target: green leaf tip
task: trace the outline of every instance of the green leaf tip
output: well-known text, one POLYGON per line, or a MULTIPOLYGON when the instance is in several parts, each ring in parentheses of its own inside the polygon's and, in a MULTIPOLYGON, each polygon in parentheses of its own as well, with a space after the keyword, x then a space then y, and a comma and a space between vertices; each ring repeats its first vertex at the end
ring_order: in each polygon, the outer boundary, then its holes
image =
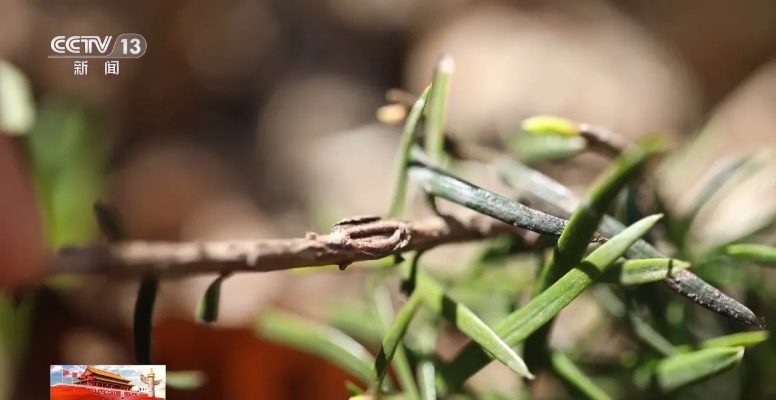
POLYGON ((350 394, 350 398, 361 396, 365 394, 364 390, 359 386, 351 381, 350 382, 349 380, 345 382, 345 387, 349 394, 350 394))
POLYGON ((740 346, 745 347, 749 347, 766 341, 770 336, 769 331, 762 330, 762 331, 743 332, 705 340, 701 344, 701 348, 726 347, 736 347, 740 346))
POLYGON ((589 256, 585 258, 584 262, 591 263, 597 266, 599 270, 603 271, 603 269, 611 265, 629 249, 632 245, 649 231, 663 216, 663 214, 655 214, 644 218, 630 226, 593 251, 589 256))
POLYGON ((581 132, 579 124, 570 120, 561 117, 546 115, 538 115, 524 120, 521 125, 521 129, 528 133, 539 135, 547 135, 545 134, 557 135, 569 137, 579 136, 581 132))
MULTIPOLYGON (((751 347, 764 342, 768 339, 770 335, 769 331, 763 330, 759 331, 742 332, 718 337, 708 339, 701 342, 697 347, 698 349, 702 349, 726 347, 751 347)), ((693 346, 686 345, 684 346, 679 346, 675 349, 680 352, 689 352, 694 350, 693 346)))
POLYGON ((776 266, 776 247, 772 247, 763 245, 749 244, 737 244, 726 247, 726 253, 731 256, 761 264, 772 266, 776 266))
POLYGON ((426 117, 425 122, 425 150, 432 159, 436 165, 441 166, 445 163, 444 142, 445 142, 444 133, 445 124, 451 77, 456 65, 449 54, 443 54, 437 63, 432 79, 431 90, 425 112, 426 117))
POLYGON ((93 206, 93 211, 101 232, 110 242, 115 242, 127 239, 127 234, 122 222, 121 214, 118 209, 109 203, 102 201, 97 201, 93 206))
POLYGON ((222 282, 231 274, 223 274, 214 280, 208 287, 198 308, 198 319, 206 323, 211 323, 217 321, 219 312, 221 291, 222 282))
POLYGON ((159 280, 155 278, 142 279, 138 292, 135 307, 133 327, 134 351, 136 362, 143 365, 152 365, 152 325, 154 308, 159 286, 159 280))
POLYGON ((417 133, 417 129, 425 108, 428 99, 432 89, 432 85, 428 85, 417 99, 411 108, 406 120, 403 128, 395 175, 395 179, 389 214, 392 217, 400 217, 403 213, 405 201, 407 181, 407 169, 411 156, 411 152, 417 133))
POLYGON ((662 391, 669 392, 714 377, 735 367, 741 362, 745 351, 743 347, 725 347, 723 348, 711 348, 673 356, 659 362, 655 370, 655 380, 662 391))
POLYGON ((204 385, 207 379, 205 374, 200 371, 171 371, 167 373, 166 379, 169 387, 181 390, 192 390, 197 389, 204 385))

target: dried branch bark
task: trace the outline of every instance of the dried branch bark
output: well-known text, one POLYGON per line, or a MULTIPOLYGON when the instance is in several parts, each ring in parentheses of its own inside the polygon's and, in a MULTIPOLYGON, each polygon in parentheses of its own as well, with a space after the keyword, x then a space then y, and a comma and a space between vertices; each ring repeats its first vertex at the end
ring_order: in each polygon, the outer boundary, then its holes
POLYGON ((458 218, 450 216, 436 216, 414 221, 388 219, 372 216, 350 218, 335 224, 329 234, 307 233, 304 238, 207 242, 151 242, 133 241, 121 243, 62 248, 50 264, 49 273, 92 274, 129 278, 152 276, 171 278, 210 273, 265 272, 304 267, 338 265, 343 268, 354 262, 378 259, 403 252, 428 249, 445 244, 470 241, 505 234, 512 234, 525 238, 526 231, 482 215, 476 215, 468 218, 458 218))

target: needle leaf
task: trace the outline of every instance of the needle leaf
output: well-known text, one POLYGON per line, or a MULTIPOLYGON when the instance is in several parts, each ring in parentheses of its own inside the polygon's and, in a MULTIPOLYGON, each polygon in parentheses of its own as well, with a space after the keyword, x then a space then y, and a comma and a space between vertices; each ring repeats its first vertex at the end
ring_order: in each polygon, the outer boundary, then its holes
MULTIPOLYGON (((579 203, 578 199, 567 187, 547 176, 520 163, 507 159, 500 159, 496 164, 499 175, 504 182, 519 191, 521 196, 527 200, 541 205, 543 209, 554 214, 562 216, 570 215, 579 203)), ((672 290, 699 305, 732 319, 752 325, 759 325, 760 322, 755 314, 745 306, 704 281, 687 269, 676 273, 663 281, 672 290)), ((655 258, 666 258, 663 254, 650 244, 643 240, 639 240, 627 251, 626 256, 632 259, 655 258)), ((624 225, 608 215, 603 217, 601 223, 598 227, 598 232, 607 237, 615 236, 624 229, 624 225)))
POLYGON ((265 338, 279 343, 283 343, 319 356, 341 367, 364 383, 369 382, 374 359, 367 349, 355 340, 336 329, 304 319, 282 311, 273 310, 264 313, 258 319, 255 327, 256 333, 265 338))
POLYGON ((677 272, 690 268, 691 264, 687 262, 669 258, 657 258, 653 259, 645 259, 623 260, 617 262, 602 276, 602 281, 619 284, 625 286, 639 285, 663 280, 668 278, 677 272))
MULTIPOLYGON (((547 289, 524 306, 510 315, 495 326, 494 331, 511 347, 516 346, 554 317, 585 290, 637 240, 649 231, 660 218, 659 214, 641 220, 607 242, 593 252, 579 265, 567 273, 547 289)), ((446 370, 446 381, 451 388, 460 387, 463 382, 490 362, 491 356, 478 346, 469 343, 448 366, 446 370)))
POLYGON ((655 380, 659 388, 665 392, 671 392, 683 387, 714 377, 735 367, 741 362, 744 352, 744 347, 724 347, 722 348, 711 348, 673 356, 659 362, 655 371, 655 380))
POLYGON ((441 287, 432 283, 426 276, 419 280, 420 290, 423 295, 424 304, 432 310, 435 314, 440 315, 469 337, 485 351, 519 375, 528 379, 534 378, 521 358, 503 339, 480 319, 467 307, 455 301, 445 294, 441 287))

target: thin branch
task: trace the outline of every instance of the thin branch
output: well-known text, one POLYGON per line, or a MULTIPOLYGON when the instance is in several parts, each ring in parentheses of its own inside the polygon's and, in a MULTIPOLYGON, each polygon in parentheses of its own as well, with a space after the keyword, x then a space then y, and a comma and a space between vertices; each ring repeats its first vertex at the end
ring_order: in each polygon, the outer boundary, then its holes
POLYGON ((524 230, 481 215, 476 215, 468 218, 444 217, 437 216, 414 221, 373 217, 357 217, 344 220, 334 225, 330 234, 307 233, 304 238, 208 242, 149 242, 135 241, 79 247, 66 247, 61 249, 50 265, 50 273, 91 274, 130 278, 149 276, 169 278, 211 273, 244 272, 265 272, 315 266, 339 265, 343 269, 353 262, 375 260, 403 252, 424 250, 445 244, 471 241, 503 234, 526 235, 524 230))
POLYGON ((584 123, 579 124, 580 135, 587 140, 590 147, 594 150, 611 157, 617 157, 631 146, 628 141, 623 135, 612 131, 605 128, 591 125, 584 123))

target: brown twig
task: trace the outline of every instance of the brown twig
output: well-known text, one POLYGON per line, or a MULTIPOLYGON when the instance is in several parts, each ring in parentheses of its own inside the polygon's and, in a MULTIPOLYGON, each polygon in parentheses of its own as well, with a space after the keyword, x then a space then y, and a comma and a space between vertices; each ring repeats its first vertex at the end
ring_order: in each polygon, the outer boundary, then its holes
MULTIPOLYGON (((589 149, 609 157, 617 157, 632 145, 624 135, 610 130, 603 127, 591 125, 586 123, 578 123, 579 135, 585 139, 588 143, 589 149)), ((384 123, 397 124, 402 122, 401 118, 406 117, 406 112, 402 113, 398 112, 394 107, 399 106, 407 110, 412 106, 417 98, 413 93, 400 89, 389 89, 386 93, 386 100, 390 103, 388 106, 392 111, 391 113, 383 112, 379 117, 384 123)))
POLYGON ((623 135, 616 133, 605 128, 591 125, 582 122, 579 126, 581 136, 586 139, 591 149, 610 157, 617 157, 630 147, 631 145, 623 135))
POLYGON ((468 241, 505 234, 525 235, 525 231, 485 216, 477 215, 467 218, 457 218, 449 216, 436 216, 414 221, 397 220, 378 217, 357 217, 344 220, 334 225, 328 234, 309 233, 303 238, 239 241, 166 243, 134 241, 121 243, 62 248, 50 265, 50 273, 95 274, 129 278, 147 276, 170 278, 209 273, 248 272, 265 272, 315 266, 339 265, 342 269, 353 262, 379 259, 403 252, 428 249, 444 244, 468 241))

